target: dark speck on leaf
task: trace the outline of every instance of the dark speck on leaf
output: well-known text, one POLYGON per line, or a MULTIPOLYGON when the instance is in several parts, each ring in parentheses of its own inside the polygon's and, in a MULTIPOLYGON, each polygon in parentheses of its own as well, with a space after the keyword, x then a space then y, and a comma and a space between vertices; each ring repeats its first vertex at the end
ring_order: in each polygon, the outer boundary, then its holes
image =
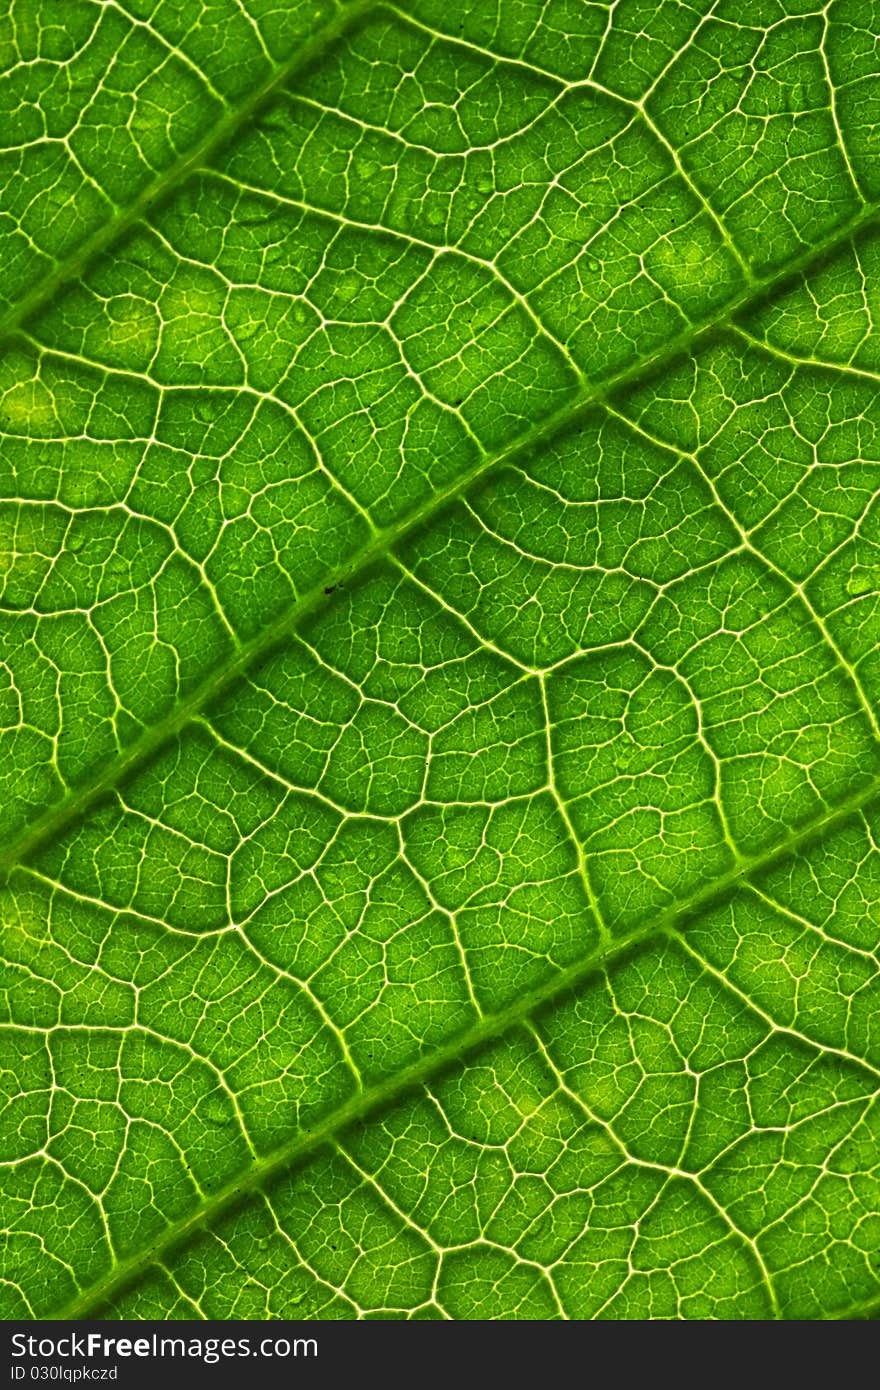
POLYGON ((324 594, 329 595, 333 594, 336 590, 337 586, 333 585, 324 588, 324 594))

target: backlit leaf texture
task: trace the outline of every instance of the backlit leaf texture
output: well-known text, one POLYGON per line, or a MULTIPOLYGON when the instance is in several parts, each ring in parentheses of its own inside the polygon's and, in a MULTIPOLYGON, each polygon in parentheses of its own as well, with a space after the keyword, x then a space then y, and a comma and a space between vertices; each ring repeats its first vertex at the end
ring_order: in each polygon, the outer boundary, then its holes
POLYGON ((880 1308, 880 228, 880 25, 871 0, 616 0, 411 0, 399 5, 296 0, 6 0, 0 20, 0 910, 2 914, 2 1314, 7 1317, 854 1318, 880 1308))

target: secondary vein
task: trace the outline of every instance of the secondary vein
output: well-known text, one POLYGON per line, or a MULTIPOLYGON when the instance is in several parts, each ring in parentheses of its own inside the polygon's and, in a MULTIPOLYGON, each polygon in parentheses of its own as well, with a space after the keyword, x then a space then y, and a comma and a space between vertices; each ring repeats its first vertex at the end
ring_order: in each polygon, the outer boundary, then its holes
POLYGON ((747 309, 752 309, 880 217, 879 202, 853 218, 820 243, 808 249, 784 270, 769 274, 731 301, 715 319, 673 337, 650 355, 598 383, 582 388, 558 409, 502 449, 480 455, 472 467, 390 526, 381 530, 345 563, 326 575, 257 636, 233 648, 226 662, 219 662, 211 674, 162 718, 146 729, 120 755, 95 770, 95 774, 26 827, 0 851, 0 883, 6 878, 13 867, 49 840, 148 760, 208 705, 288 637, 310 613, 328 602, 326 591, 351 582, 496 469, 532 453, 572 427, 585 412, 694 350, 747 309))
POLYGON ((704 885, 686 900, 676 903, 611 944, 593 951, 537 987, 518 996, 514 1002, 450 1038, 443 1046, 379 1083, 362 1090, 332 1111, 310 1131, 298 1134, 257 1160, 246 1173, 240 1173, 183 1220, 171 1226, 144 1250, 115 1266, 104 1279, 85 1291, 52 1316, 61 1319, 79 1319, 97 1315, 102 1308, 149 1269, 219 1217, 243 1205, 256 1192, 342 1135, 347 1128, 420 1087, 574 990, 649 940, 678 936, 694 916, 736 888, 743 880, 763 873, 792 854, 802 850, 880 800, 880 779, 877 775, 847 800, 797 828, 772 846, 704 885))

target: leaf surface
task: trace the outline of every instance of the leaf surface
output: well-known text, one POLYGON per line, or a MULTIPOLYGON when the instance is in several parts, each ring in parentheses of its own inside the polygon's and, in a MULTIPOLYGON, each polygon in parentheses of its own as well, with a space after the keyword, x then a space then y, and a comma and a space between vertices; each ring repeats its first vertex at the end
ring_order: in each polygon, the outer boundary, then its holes
POLYGON ((6 316, 0 371, 0 723, 4 945, 4 1309, 7 1316, 853 1317, 879 1299, 880 1176, 877 1170, 880 604, 876 19, 867 3, 658 6, 500 0, 455 17, 435 0, 369 5, 99 5, 83 0, 60 26, 45 6, 13 5, 4 25, 0 173, 6 316))

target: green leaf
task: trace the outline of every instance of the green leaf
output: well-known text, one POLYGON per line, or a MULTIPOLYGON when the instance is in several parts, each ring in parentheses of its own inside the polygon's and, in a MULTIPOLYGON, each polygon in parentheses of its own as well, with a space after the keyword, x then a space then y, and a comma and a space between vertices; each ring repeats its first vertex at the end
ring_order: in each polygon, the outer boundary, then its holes
POLYGON ((880 1304, 880 994, 880 403, 877 20, 869 0, 582 4, 579 0, 410 0, 404 5, 211 0, 204 5, 13 0, 0 24, 2 351, 0 358, 0 855, 3 926, 3 1316, 808 1318, 865 1316, 880 1304))

